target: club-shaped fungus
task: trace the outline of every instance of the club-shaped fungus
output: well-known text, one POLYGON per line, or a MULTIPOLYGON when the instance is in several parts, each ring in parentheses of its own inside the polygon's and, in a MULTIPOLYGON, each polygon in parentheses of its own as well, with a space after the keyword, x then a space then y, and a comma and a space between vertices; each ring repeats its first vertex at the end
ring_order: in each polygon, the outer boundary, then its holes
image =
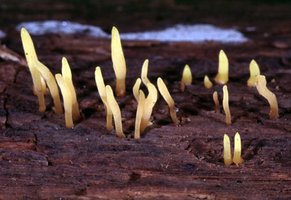
POLYGON ((230 139, 228 135, 226 134, 224 134, 223 145, 223 152, 224 164, 227 166, 232 164, 232 159, 231 150, 230 139))
POLYGON ((190 69, 189 65, 185 65, 184 70, 183 68, 182 78, 180 84, 180 88, 182 92, 184 91, 186 86, 191 85, 192 81, 192 76, 191 67, 190 69))
POLYGON ((106 89, 103 78, 102 73, 100 67, 96 67, 95 72, 95 80, 98 91, 98 92, 106 110, 106 127, 108 131, 112 131, 113 130, 112 119, 113 115, 111 110, 107 101, 106 90, 106 89))
POLYGON ((217 114, 219 111, 219 100, 217 91, 214 91, 213 96, 214 106, 215 104, 214 109, 217 114))
POLYGON ((44 94, 45 96, 44 84, 42 83, 42 79, 45 80, 46 84, 48 87, 54 103, 54 109, 56 113, 61 114, 62 112, 60 97, 56 81, 53 75, 47 67, 42 63, 38 60, 34 45, 30 35, 27 31, 26 29, 22 28, 21 31, 21 37, 24 50, 27 62, 32 76, 34 87, 34 92, 38 98, 39 104, 39 111, 44 112, 46 108, 45 103, 44 94))
POLYGON ((256 87, 260 95, 261 95, 265 98, 266 98, 270 106, 270 110, 269 115, 270 119, 276 119, 279 117, 278 108, 278 104, 277 99, 274 93, 273 93, 267 88, 266 84, 267 84, 265 76, 261 75, 258 75, 256 81, 256 87))
POLYGON ((231 115, 229 107, 229 96, 228 89, 226 85, 224 85, 223 88, 223 108, 226 116, 225 117, 225 121, 227 125, 231 125, 231 115))
POLYGON ((155 86, 151 83, 147 83, 146 88, 147 86, 148 91, 148 95, 145 100, 144 105, 144 106, 141 123, 140 132, 142 133, 145 129, 147 127, 151 125, 150 119, 153 109, 154 106, 157 100, 158 96, 157 90, 155 86))
POLYGON ((249 67, 250 75, 250 76, 247 82, 248 87, 255 87, 256 83, 256 76, 259 75, 260 75, 260 69, 258 65, 255 60, 252 60, 250 63, 249 67))
POLYGON ((144 85, 148 85, 146 84, 151 82, 150 81, 148 78, 148 69, 149 61, 150 60, 146 59, 143 64, 141 74, 141 78, 144 85))
POLYGON ((112 111, 114 120, 115 127, 116 133, 118 137, 125 137, 124 132, 123 134, 122 121, 121 112, 118 104, 115 98, 112 90, 110 86, 108 84, 106 87, 106 93, 107 101, 111 111, 112 111))
POLYGON ((169 107, 170 113, 171 118, 172 120, 175 124, 179 124, 179 121, 176 115, 176 110, 174 101, 169 92, 166 85, 165 84, 163 80, 159 77, 157 81, 157 83, 158 89, 164 99, 167 103, 169 107))
POLYGON ((42 78, 39 71, 37 70, 36 66, 37 56, 35 50, 34 45, 30 36, 26 29, 22 28, 21 31, 21 37, 24 51, 28 66, 32 77, 33 85, 33 90, 35 95, 37 96, 39 104, 39 110, 40 112, 44 112, 46 110, 45 99, 44 95, 45 97, 44 88, 43 90, 44 85, 42 81, 41 80, 42 78))
POLYGON ((238 132, 235 134, 234 141, 234 147, 233 162, 237 165, 241 164, 243 161, 243 159, 241 157, 242 147, 241 142, 241 138, 239 133, 238 132))
POLYGON ((61 90, 61 93, 63 97, 64 106, 65 114, 65 119, 66 127, 69 128, 73 128, 73 119, 72 114, 73 102, 71 92, 67 84, 61 74, 56 74, 55 76, 58 84, 61 90))
POLYGON ((70 91, 72 99, 72 112, 73 120, 76 121, 80 118, 79 104, 78 103, 76 93, 72 80, 72 75, 70 67, 66 58, 64 56, 62 59, 62 75, 63 79, 66 83, 66 84, 70 91))
POLYGON ((229 64, 228 59, 224 51, 222 50, 220 50, 219 54, 219 58, 218 73, 215 78, 216 79, 214 79, 216 83, 221 84, 226 84, 228 82, 229 76, 229 64))
POLYGON ((125 84, 126 78, 126 63, 122 48, 119 32, 116 27, 113 27, 112 29, 111 48, 111 53, 113 65, 114 70, 116 78, 116 95, 119 96, 124 96, 126 92, 126 82, 125 84))
POLYGON ((138 78, 135 83, 132 90, 133 92, 134 97, 138 103, 139 97, 139 91, 141 83, 141 79, 139 78, 138 78))
POLYGON ((204 87, 208 89, 212 88, 213 84, 210 80, 208 76, 206 74, 204 77, 204 87))
POLYGON ((139 92, 138 101, 138 105, 136 115, 135 123, 135 127, 134 138, 136 139, 140 139, 141 131, 141 123, 144 110, 145 99, 145 95, 141 89, 139 92))

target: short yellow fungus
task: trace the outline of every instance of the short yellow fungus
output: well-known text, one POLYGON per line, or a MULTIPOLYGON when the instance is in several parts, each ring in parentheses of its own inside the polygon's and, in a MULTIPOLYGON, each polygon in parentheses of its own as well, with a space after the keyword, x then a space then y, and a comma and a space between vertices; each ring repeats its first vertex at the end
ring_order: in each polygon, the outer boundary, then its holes
POLYGON ((73 100, 70 89, 61 74, 56 74, 55 76, 58 84, 61 90, 61 93, 63 97, 64 105, 65 115, 65 119, 66 127, 69 128, 73 128, 73 119, 72 112, 73 104, 73 100))
POLYGON ((192 84, 192 76, 191 67, 190 69, 189 65, 185 65, 184 70, 183 68, 182 78, 180 84, 180 88, 182 92, 185 90, 185 87, 192 84))
POLYGON ((229 107, 229 96, 228 89, 226 85, 224 85, 223 88, 223 108, 226 116, 225 121, 227 125, 231 125, 231 115, 229 107))
POLYGON ((95 72, 95 80, 98 91, 98 92, 103 103, 105 107, 106 111, 106 127, 108 131, 112 131, 113 129, 112 121, 113 115, 111 110, 107 102, 106 88, 104 82, 102 74, 100 67, 96 67, 95 72))
POLYGON ((241 142, 241 138, 239 133, 238 132, 235 134, 234 141, 234 147, 233 162, 237 165, 241 164, 243 161, 243 159, 241 157, 242 147, 241 142))
POLYGON ((138 103, 139 97, 139 91, 141 83, 141 79, 139 78, 138 78, 135 83, 132 90, 133 92, 134 97, 138 103))
POLYGON ((215 105, 214 108, 215 112, 218 113, 219 111, 219 100, 217 91, 214 91, 213 96, 213 100, 215 105))
POLYGON ((248 87, 255 87, 256 81, 256 76, 259 75, 260 75, 260 69, 258 65, 255 60, 253 60, 249 63, 251 64, 249 66, 250 76, 247 82, 248 87))
POLYGON ((79 119, 80 117, 79 105, 77 100, 77 96, 76 93, 75 88, 72 81, 72 75, 70 67, 68 62, 66 58, 64 56, 62 59, 62 75, 64 80, 70 91, 72 98, 72 110, 73 120, 75 121, 79 119))
POLYGON ((265 98, 266 98, 270 106, 270 110, 269 115, 270 119, 276 119, 279 117, 278 104, 277 100, 276 95, 269 90, 266 85, 267 85, 267 82, 265 76, 261 75, 258 75, 256 81, 256 87, 260 95, 261 95, 265 98))
POLYGON ((149 79, 148 78, 148 69, 149 61, 150 60, 146 59, 143 64, 141 74, 141 78, 144 85, 147 85, 147 83, 151 83, 149 79))
POLYGON ((230 139, 228 135, 226 134, 224 134, 223 145, 223 152, 224 164, 227 165, 227 166, 232 164, 232 159, 231 150, 230 139))
POLYGON ((113 65, 114 70, 116 78, 116 95, 119 96, 124 96, 126 92, 126 82, 125 84, 126 78, 126 63, 122 48, 121 41, 118 29, 115 27, 112 28, 111 48, 111 53, 113 65))
POLYGON ((218 73, 215 78, 215 82, 219 84, 226 84, 228 82, 229 78, 229 64, 228 59, 224 51, 222 49, 219 53, 219 58, 218 73))
POLYGON ((108 84, 106 87, 106 92, 107 102, 109 106, 111 111, 112 111, 114 120, 116 133, 118 137, 125 137, 124 132, 123 134, 122 121, 121 112, 118 104, 115 98, 112 90, 110 86, 108 84))
POLYGON ((174 101, 170 94, 168 89, 163 80, 159 77, 157 81, 158 89, 164 99, 167 103, 169 107, 170 113, 170 115, 172 120, 175 124, 179 124, 179 121, 176 115, 176 110, 174 101))
POLYGON ((213 83, 212 83, 207 75, 205 75, 204 78, 204 87, 208 89, 209 89, 213 87, 213 83))
POLYGON ((140 129, 142 133, 144 131, 146 127, 150 126, 152 123, 151 124, 150 119, 153 109, 153 108, 157 100, 158 96, 157 90, 155 86, 151 83, 147 83, 148 95, 145 100, 144 104, 144 108, 141 122, 141 126, 140 129))
POLYGON ((135 127, 134 138, 136 139, 140 139, 141 133, 141 123, 144 110, 145 99, 145 95, 141 89, 139 92, 138 101, 138 105, 136 115, 135 123, 135 127))
POLYGON ((26 29, 22 28, 21 31, 21 37, 25 54, 26 58, 32 77, 34 85, 34 91, 36 94, 38 98, 39 102, 39 110, 43 112, 46 109, 44 97, 45 91, 43 81, 44 79, 48 87, 54 103, 54 109, 56 113, 60 114, 63 112, 62 109, 60 97, 56 81, 53 75, 47 67, 42 63, 38 60, 32 39, 31 38, 31 37, 26 29))

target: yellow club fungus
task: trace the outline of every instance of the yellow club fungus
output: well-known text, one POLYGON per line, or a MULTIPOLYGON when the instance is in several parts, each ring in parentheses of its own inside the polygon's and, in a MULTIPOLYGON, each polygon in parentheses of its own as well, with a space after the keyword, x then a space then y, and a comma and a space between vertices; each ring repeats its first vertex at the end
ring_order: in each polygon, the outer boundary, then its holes
POLYGON ((146 59, 143 64, 141 74, 141 78, 144 85, 147 85, 147 83, 151 83, 149 79, 148 78, 148 69, 149 61, 150 60, 146 59))
POLYGON ((255 60, 252 60, 250 63, 249 67, 250 75, 249 80, 248 78, 247 85, 250 87, 255 87, 256 81, 256 76, 259 75, 260 75, 260 69, 258 65, 255 60))
POLYGON ((144 110, 145 99, 145 95, 141 89, 139 92, 138 102, 137 113, 136 111, 135 127, 134 138, 136 139, 140 139, 141 131, 141 123, 144 110))
POLYGON ((103 103, 105 107, 106 111, 106 127, 108 131, 112 131, 113 130, 112 119, 113 115, 111 110, 108 104, 107 100, 106 89, 103 78, 100 67, 96 67, 95 72, 95 80, 98 91, 98 92, 103 103))
POLYGON ((56 113, 61 114, 62 110, 60 98, 58 89, 55 78, 48 68, 42 63, 38 60, 32 39, 26 29, 22 28, 21 31, 21 37, 25 54, 26 58, 32 77, 34 85, 34 91, 36 94, 38 98, 39 102, 39 110, 43 112, 46 108, 45 104, 45 100, 44 98, 45 92, 43 80, 45 80, 46 83, 49 89, 49 90, 54 102, 54 109, 56 113))
POLYGON ((155 86, 151 83, 147 83, 148 95, 145 100, 144 104, 144 108, 141 122, 141 126, 140 129, 142 133, 144 131, 146 127, 150 126, 152 123, 151 124, 150 119, 153 109, 153 108, 157 100, 158 96, 157 90, 155 86))
POLYGON ((228 73, 229 75, 229 64, 228 59, 224 51, 222 49, 219 53, 219 58, 218 73, 215 78, 215 82, 219 84, 226 84, 228 81, 229 77, 228 73))
POLYGON ((108 84, 106 87, 106 92, 107 102, 113 115, 115 126, 116 133, 118 137, 125 137, 124 132, 123 134, 122 121, 121 112, 118 104, 115 98, 112 90, 110 86, 108 84))
POLYGON ((185 90, 185 86, 191 85, 192 81, 192 76, 191 67, 190 69, 189 65, 185 65, 184 70, 183 68, 182 78, 180 83, 180 87, 181 91, 184 91, 185 90))
POLYGON ((219 102, 218 95, 217 91, 214 91, 213 96, 213 100, 215 105, 214 108, 215 112, 218 113, 219 111, 219 102))
POLYGON ((171 118, 174 123, 177 124, 179 123, 179 121, 176 115, 176 110, 174 101, 169 92, 163 80, 159 77, 157 81, 157 83, 159 91, 163 97, 164 99, 167 103, 169 107, 170 113, 171 118))
POLYGON ((227 125, 231 125, 231 115, 229 107, 229 96, 228 89, 226 85, 224 85, 223 88, 223 107, 226 117, 225 116, 225 121, 227 125))
POLYGON ((237 165, 241 164, 243 161, 243 159, 241 157, 242 147, 241 142, 241 138, 239 133, 238 132, 235 134, 234 141, 234 147, 233 162, 237 165))
POLYGON ((79 105, 78 105, 76 93, 72 80, 72 75, 70 67, 66 58, 64 56, 62 59, 62 76, 66 84, 70 91, 72 98, 72 110, 73 120, 75 121, 79 119, 80 117, 79 105))
POLYGON ((227 166, 232 164, 232 161, 231 148, 229 136, 226 134, 224 134, 223 145, 223 152, 224 164, 227 165, 227 166))
POLYGON ((260 95, 261 95, 265 98, 266 98, 270 106, 270 111, 269 113, 270 119, 276 119, 279 117, 278 108, 278 104, 277 99, 274 93, 273 93, 267 88, 266 84, 267 84, 265 76, 261 75, 258 75, 257 78, 256 83, 256 87, 260 95))
POLYGON ((141 83, 141 79, 139 78, 138 78, 135 83, 133 87, 133 91, 132 89, 134 97, 138 103, 139 95, 139 91, 141 83))
POLYGON ((114 70, 116 78, 116 95, 119 96, 124 96, 126 92, 126 82, 125 84, 126 78, 126 64, 125 59, 122 48, 119 32, 116 27, 113 27, 112 29, 111 48, 111 53, 113 65, 114 70))
POLYGON ((38 59, 35 50, 33 42, 29 34, 25 28, 22 28, 21 31, 21 37, 24 51, 28 66, 32 77, 33 85, 33 89, 34 93, 38 98, 39 106, 39 110, 40 112, 44 112, 46 110, 45 99, 44 95, 45 95, 43 87, 44 87, 44 85, 41 79, 43 79, 42 78, 39 71, 37 70, 36 66, 36 62, 38 59))
POLYGON ((51 95, 53 99, 54 105, 54 109, 56 113, 60 114, 63 112, 62 110, 60 97, 59 92, 55 78, 51 72, 44 64, 39 61, 37 61, 37 68, 41 75, 44 79, 49 89, 51 95))
POLYGON ((208 76, 206 74, 204 77, 204 87, 208 89, 212 88, 213 84, 210 80, 208 76))
POLYGON ((64 105, 65 115, 65 119, 66 127, 69 128, 73 128, 73 119, 72 114, 73 102, 71 92, 67 84, 61 74, 56 74, 55 76, 58 84, 61 90, 61 93, 63 97, 64 105))

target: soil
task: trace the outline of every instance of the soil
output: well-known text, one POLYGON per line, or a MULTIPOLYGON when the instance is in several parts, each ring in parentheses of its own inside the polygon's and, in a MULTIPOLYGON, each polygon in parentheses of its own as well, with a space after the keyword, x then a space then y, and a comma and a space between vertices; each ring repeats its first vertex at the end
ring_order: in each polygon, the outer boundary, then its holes
POLYGON ((175 199, 291 199, 291 78, 291 35, 290 16, 291 4, 282 1, 275 3, 271 1, 253 3, 249 1, 230 3, 218 0, 213 9, 209 8, 209 1, 200 4, 187 1, 161 1, 129 5, 136 1, 121 1, 117 4, 103 2, 99 4, 88 1, 83 4, 78 1, 64 1, 53 2, 47 1, 34 7, 35 1, 30 0, 18 5, 16 1, 4 0, 0 8, 0 28, 9 34, 2 41, 0 51, 0 199, 175 199), (105 127, 105 111, 97 91, 94 78, 95 66, 101 66, 106 83, 114 87, 115 83, 110 53, 110 41, 106 39, 98 39, 82 35, 55 35, 33 36, 39 58, 44 63, 55 73, 61 72, 61 57, 66 56, 72 68, 74 82, 83 118, 76 123, 74 129, 65 129, 64 115, 56 115, 52 109, 52 99, 47 95, 47 111, 43 113, 38 112, 37 98, 33 94, 31 77, 24 60, 22 47, 19 35, 14 28, 17 23, 28 20, 45 18, 67 19, 99 25, 109 32, 112 25, 118 25, 123 32, 161 28, 179 22, 190 23, 205 22, 227 27, 235 26, 250 38, 249 42, 237 45, 210 42, 204 43, 182 43, 122 41, 127 64, 127 96, 117 99, 122 112, 124 130, 128 138, 123 139, 117 138, 114 132, 109 133, 105 127), (157 77, 163 77, 175 101, 181 125, 175 126, 171 121, 166 103, 160 96, 153 112, 153 125, 147 129, 140 140, 133 139, 135 113, 137 105, 132 94, 131 89, 136 79, 140 74, 142 63, 147 57, 150 61, 149 70, 149 79, 155 84, 157 77), (230 80, 228 84, 232 117, 232 126, 226 126, 222 107, 219 113, 215 113, 212 93, 216 90, 222 100, 222 86, 216 85, 211 89, 204 89, 203 78, 206 74, 213 79, 217 71, 218 51, 223 48, 230 60, 230 80), (246 84, 249 75, 248 66, 252 58, 257 61, 263 74, 267 77, 269 89, 276 94, 279 104, 279 120, 269 120, 269 103, 253 88, 248 88, 246 84), (223 134, 228 133, 233 143, 233 137, 236 132, 241 133, 244 164, 225 166, 222 159, 223 145, 223 134), (184 64, 190 64, 193 76, 193 84, 183 92, 178 89, 184 64), (158 12, 162 6, 165 12, 158 12))

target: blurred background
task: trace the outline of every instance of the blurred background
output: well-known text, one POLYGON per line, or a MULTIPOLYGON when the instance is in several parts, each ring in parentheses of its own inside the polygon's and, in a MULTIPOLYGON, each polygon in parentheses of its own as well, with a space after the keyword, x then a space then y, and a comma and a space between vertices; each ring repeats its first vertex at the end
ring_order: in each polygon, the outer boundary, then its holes
POLYGON ((190 0, 120 0, 116 1, 98 0, 27 0, 23 1, 17 0, 0 0, 0 29, 9 32, 20 22, 29 21, 54 19, 55 20, 66 20, 99 26, 106 32, 110 32, 112 25, 118 26, 122 32, 139 31, 163 28, 179 23, 196 24, 206 23, 215 25, 221 27, 234 27, 239 29, 244 32, 253 31, 267 32, 275 26, 281 30, 285 27, 290 26, 291 8, 291 1, 285 0, 258 0, 254 1, 248 0, 239 1, 217 0, 206 0, 202 1, 190 0))

